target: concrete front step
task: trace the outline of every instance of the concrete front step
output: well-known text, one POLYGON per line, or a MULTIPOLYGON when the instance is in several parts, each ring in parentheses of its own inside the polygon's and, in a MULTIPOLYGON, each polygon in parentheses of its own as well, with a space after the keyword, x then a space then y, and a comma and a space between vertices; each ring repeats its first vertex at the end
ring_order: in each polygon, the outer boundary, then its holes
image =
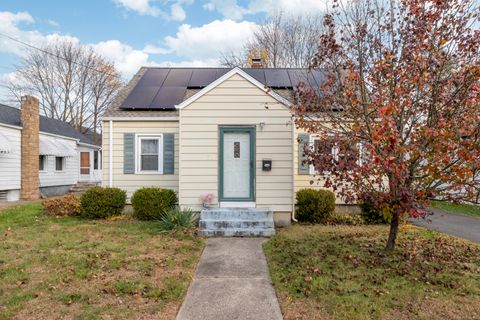
POLYGON ((200 212, 199 230, 200 236, 211 237, 268 237, 275 234, 273 212, 267 209, 257 208, 216 208, 212 209, 205 209, 200 212))
POLYGON ((204 237, 269 237, 275 234, 275 228, 260 229, 256 229, 248 228, 246 229, 225 229, 221 230, 217 229, 213 230, 209 229, 200 229, 199 234, 204 237))
POLYGON ((273 219, 273 212, 267 209, 255 208, 217 208, 213 209, 205 209, 201 211, 200 220, 229 220, 233 219, 240 220, 252 220, 273 219))
POLYGON ((200 221, 199 226, 202 229, 227 229, 231 228, 238 229, 249 229, 247 228, 256 229, 261 229, 259 230, 265 229, 274 228, 274 223, 273 219, 246 220, 237 219, 227 220, 219 220, 205 219, 200 221))

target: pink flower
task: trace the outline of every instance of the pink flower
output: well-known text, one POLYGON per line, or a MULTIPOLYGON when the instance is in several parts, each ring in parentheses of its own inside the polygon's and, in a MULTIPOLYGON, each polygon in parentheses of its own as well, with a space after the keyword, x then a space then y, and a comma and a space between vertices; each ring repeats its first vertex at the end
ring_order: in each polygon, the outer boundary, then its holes
POLYGON ((213 202, 215 198, 215 196, 211 193, 206 193, 208 194, 204 194, 200 196, 200 198, 203 203, 207 203, 209 204, 213 203, 213 202))

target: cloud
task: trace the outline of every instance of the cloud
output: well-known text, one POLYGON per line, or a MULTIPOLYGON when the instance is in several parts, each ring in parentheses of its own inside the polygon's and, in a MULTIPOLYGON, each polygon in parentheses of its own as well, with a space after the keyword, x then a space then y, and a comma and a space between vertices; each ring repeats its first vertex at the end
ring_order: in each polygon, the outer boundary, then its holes
POLYGON ((264 13, 268 16, 272 15, 278 12, 282 12, 287 15, 296 15, 318 13, 324 12, 327 8, 328 1, 314 0, 251 0, 245 7, 238 4, 237 0, 210 0, 202 7, 206 10, 211 11, 216 11, 223 15, 224 18, 236 20, 241 20, 246 15, 251 15, 260 13, 264 13))
POLYGON ((94 50, 98 53, 114 63, 119 72, 126 77, 130 77, 142 66, 152 66, 157 65, 156 63, 149 61, 149 54, 141 50, 138 50, 117 40, 109 40, 94 44, 91 45, 94 50))
MULTIPOLYGON (((79 39, 72 36, 53 33, 45 35, 36 30, 22 30, 22 23, 33 24, 35 21, 31 15, 25 12, 14 13, 8 12, 0 12, 0 33, 7 35, 13 38, 37 47, 44 47, 45 45, 57 43, 61 41, 68 41, 76 43, 80 43, 79 39)), ((149 54, 141 50, 137 50, 126 44, 124 44, 117 40, 108 40, 90 45, 96 52, 113 62, 121 74, 126 78, 130 77, 143 65, 151 65, 154 63, 149 60, 149 54)), ((22 44, 0 35, 0 52, 4 52, 13 54, 22 57, 29 53, 30 48, 22 44)), ((4 82, 7 79, 3 78, 4 82)))
MULTIPOLYGON (((113 62, 123 77, 128 79, 142 66, 199 67, 218 66, 222 53, 233 51, 240 51, 258 27, 255 23, 246 21, 238 22, 227 19, 225 20, 218 20, 196 27, 186 24, 182 24, 174 35, 165 37, 156 45, 148 44, 143 48, 135 48, 116 39, 111 39, 95 43, 88 44, 98 53, 113 62)), ((79 39, 75 37, 58 33, 43 34, 36 30, 24 30, 22 24, 34 24, 35 20, 27 13, 20 13, 0 12, 0 32, 7 34, 17 39, 42 48, 47 44, 65 40, 81 43, 79 39)), ((28 52, 28 48, 13 41, 0 36, 0 51, 12 53, 18 56, 23 56, 28 52)))
POLYGON ((146 15, 157 16, 160 14, 160 10, 156 7, 150 5, 150 1, 148 0, 113 0, 116 4, 125 8, 128 10, 134 11, 142 15, 146 15))
POLYGON ((174 20, 181 21, 185 20, 186 16, 186 14, 184 10, 180 4, 176 3, 171 6, 171 18, 174 20))
POLYGON ((218 59, 222 52, 234 51, 241 50, 243 46, 251 37, 258 25, 252 22, 245 21, 237 22, 228 20, 216 20, 196 28, 186 24, 180 26, 175 36, 168 36, 163 40, 166 46, 163 50, 191 60, 199 60, 218 59))
POLYGON ((54 28, 60 28, 60 24, 57 22, 53 20, 48 19, 46 22, 51 26, 54 28))
POLYGON ((155 17, 161 16, 163 18, 167 20, 182 21, 186 19, 186 13, 182 5, 188 5, 193 3, 193 0, 178 0, 170 4, 169 10, 161 9, 159 7, 152 4, 155 1, 149 0, 113 0, 117 5, 122 7, 128 10, 136 12, 141 15, 147 15, 155 17))
MULTIPOLYGON (((71 36, 54 33, 45 36, 36 30, 22 30, 20 27, 24 24, 30 25, 35 23, 34 18, 29 13, 25 12, 11 13, 13 12, 0 12, 0 33, 22 41, 35 46, 42 46, 62 40, 66 40, 74 42, 79 42, 79 39, 71 36)), ((0 52, 5 52, 14 54, 20 56, 24 56, 29 48, 22 44, 12 40, 4 36, 0 36, 0 52)))

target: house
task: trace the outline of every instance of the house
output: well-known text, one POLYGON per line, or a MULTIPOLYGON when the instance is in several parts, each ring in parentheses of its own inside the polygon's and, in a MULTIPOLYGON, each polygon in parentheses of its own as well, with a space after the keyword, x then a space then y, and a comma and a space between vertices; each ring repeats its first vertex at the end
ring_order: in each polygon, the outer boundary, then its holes
POLYGON ((67 123, 39 115, 39 107, 38 100, 32 97, 25 97, 22 101, 21 109, 0 104, 0 200, 15 201, 21 199, 31 200, 36 199, 40 196, 53 196, 67 193, 71 187, 79 182, 100 183, 102 178, 101 169, 101 147, 89 137, 80 133, 67 123))
POLYGON ((314 138, 296 129, 290 110, 293 100, 293 89, 301 81, 318 86, 322 81, 322 73, 300 69, 235 68, 141 68, 105 113, 103 120, 103 141, 104 159, 103 184, 126 189, 129 198, 134 191, 143 186, 154 186, 173 189, 178 193, 180 206, 198 210, 202 208, 201 194, 212 193, 216 199, 212 206, 222 208, 262 208, 273 212, 276 225, 289 224, 294 217, 295 191, 306 187, 320 188, 319 184, 313 183, 315 171, 304 163, 303 147, 304 143, 313 143, 314 138))

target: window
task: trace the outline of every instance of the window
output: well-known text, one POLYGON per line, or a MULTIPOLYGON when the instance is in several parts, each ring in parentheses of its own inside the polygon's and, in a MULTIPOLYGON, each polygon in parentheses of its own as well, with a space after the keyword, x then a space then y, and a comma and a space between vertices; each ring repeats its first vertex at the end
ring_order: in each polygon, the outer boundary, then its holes
POLYGON ((46 167, 46 156, 44 155, 40 155, 39 158, 39 171, 45 171, 46 167))
MULTIPOLYGON (((322 161, 327 163, 330 162, 334 163, 345 170, 351 170, 355 164, 360 165, 362 164, 362 156, 361 158, 362 144, 356 144, 353 145, 347 141, 335 141, 332 139, 327 139, 323 140, 318 137, 312 136, 310 143, 313 147, 318 157, 323 157, 322 161)), ((312 164, 310 167, 310 174, 317 174, 317 171, 312 164)))
POLYGON ((94 170, 101 170, 101 163, 102 165, 101 158, 101 151, 94 151, 94 170))
POLYGON ((64 170, 64 166, 65 158, 63 157, 55 157, 55 167, 56 171, 62 171, 64 170))
POLYGON ((163 150, 162 135, 158 136, 138 136, 138 145, 137 149, 138 157, 138 171, 148 173, 162 173, 163 169, 163 158, 161 155, 163 154, 163 150))

